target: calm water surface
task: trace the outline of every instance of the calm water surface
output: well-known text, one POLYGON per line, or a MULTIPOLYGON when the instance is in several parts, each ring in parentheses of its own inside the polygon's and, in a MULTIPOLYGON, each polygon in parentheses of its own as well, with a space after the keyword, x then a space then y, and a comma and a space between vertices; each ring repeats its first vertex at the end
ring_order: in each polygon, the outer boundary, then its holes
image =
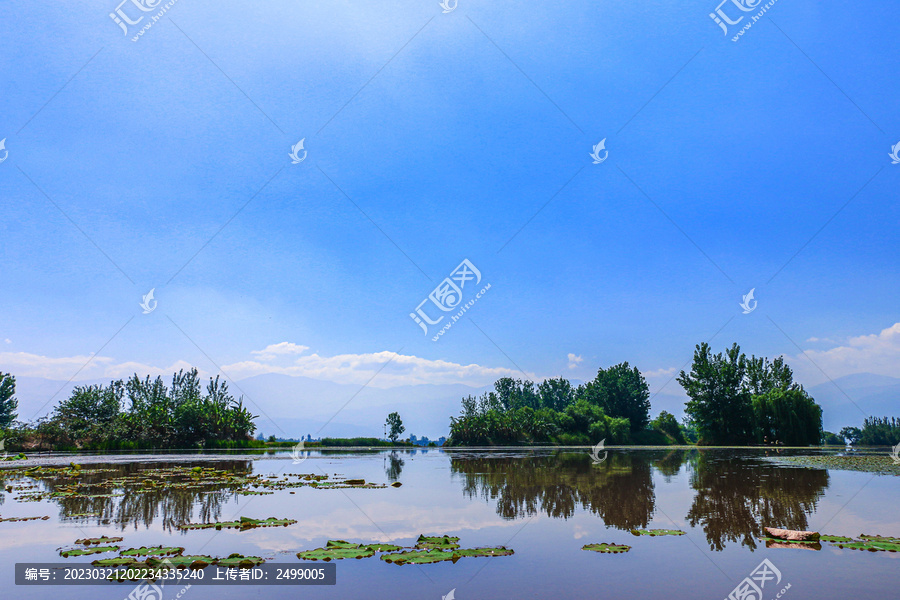
MULTIPOLYGON (((401 482, 400 488, 327 490, 304 487, 261 496, 243 496, 227 485, 99 498, 76 498, 18 502, 9 491, 0 494, 0 517, 50 515, 49 521, 0 522, 0 582, 6 598, 124 598, 134 585, 14 588, 11 564, 18 562, 88 563, 97 556, 61 559, 57 552, 82 537, 123 536, 122 548, 162 545, 185 547, 185 554, 227 555, 235 552, 300 565, 295 552, 322 546, 329 538, 412 546, 419 534, 459 535, 461 548, 504 545, 516 551, 511 557, 475 558, 423 566, 388 564, 376 558, 337 561, 337 586, 192 587, 183 598, 196 598, 439 599, 455 588, 455 598, 574 598, 723 599, 767 557, 781 572, 782 584, 766 586, 763 598, 769 600, 789 582, 792 586, 781 598, 894 598, 900 585, 900 553, 841 550, 824 543, 821 550, 767 548, 759 538, 764 526, 814 530, 835 535, 875 534, 900 537, 900 479, 894 476, 778 465, 758 450, 611 450, 603 464, 594 465, 587 451, 445 451, 433 450, 315 454, 295 465, 289 453, 251 457, 164 456, 138 461, 131 457, 97 457, 84 467, 112 469, 89 477, 99 481, 146 469, 186 463, 255 474, 324 473, 380 483, 401 482), (288 518, 299 522, 286 528, 179 531, 179 523, 233 520, 240 516, 288 518), (630 553, 611 555, 582 551, 583 544, 603 542, 631 545, 630 553), (687 536, 650 538, 631 535, 632 528, 665 528, 686 530, 687 536)), ((0 470, 1 485, 35 485, 37 491, 66 483, 44 479, 34 481, 0 470)), ((171 584, 166 598, 179 591, 171 584)))

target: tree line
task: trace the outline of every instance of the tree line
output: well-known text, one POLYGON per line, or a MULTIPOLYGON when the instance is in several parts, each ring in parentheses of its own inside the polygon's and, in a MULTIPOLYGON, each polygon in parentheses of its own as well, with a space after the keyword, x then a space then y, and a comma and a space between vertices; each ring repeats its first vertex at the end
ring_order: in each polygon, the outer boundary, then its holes
POLYGON ((174 373, 170 387, 160 377, 140 379, 136 374, 127 380, 115 380, 107 385, 76 386, 68 397, 60 402, 48 416, 26 424, 16 423, 15 376, 0 372, 0 428, 8 430, 6 436, 15 446, 42 449, 106 449, 210 447, 248 444, 255 429, 254 416, 243 404, 243 398, 234 399, 225 381, 216 376, 203 387, 196 369, 174 373))
POLYGON ((594 380, 577 385, 563 378, 546 379, 541 384, 504 377, 496 382, 493 390, 477 397, 463 397, 460 417, 451 417, 450 445, 495 445, 537 443, 593 445, 602 439, 614 443, 663 444, 693 442, 703 445, 734 445, 767 444, 802 446, 819 444, 822 440, 822 410, 802 387, 794 381, 792 371, 782 358, 747 357, 736 343, 723 353, 714 354, 707 343, 696 345, 690 372, 681 371, 676 379, 688 395, 684 423, 678 423, 673 415, 664 410, 651 422, 649 386, 640 371, 624 362, 606 369, 600 368, 594 380))
POLYGON ((606 369, 600 369, 594 380, 575 386, 564 378, 546 379, 536 386, 533 381, 501 377, 495 384, 493 390, 477 397, 470 395, 462 399, 461 416, 451 418, 449 444, 454 445, 501 445, 531 443, 552 443, 566 445, 595 443, 602 438, 614 443, 628 443, 649 424, 649 387, 639 370, 625 362, 606 369))

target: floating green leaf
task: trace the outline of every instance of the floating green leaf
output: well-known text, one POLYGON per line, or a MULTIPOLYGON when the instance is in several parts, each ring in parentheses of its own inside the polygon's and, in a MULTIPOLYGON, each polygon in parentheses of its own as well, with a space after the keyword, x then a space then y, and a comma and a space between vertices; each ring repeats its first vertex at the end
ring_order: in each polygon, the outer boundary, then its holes
POLYGON ((99 559, 92 561, 91 565, 98 566, 119 566, 132 565, 137 563, 136 559, 131 557, 117 557, 115 558, 99 559))
POLYGON ((162 558, 156 557, 148 557, 147 564, 153 567, 157 567, 161 565, 168 565, 176 568, 181 567, 187 567, 193 569, 201 569, 215 563, 216 559, 212 557, 203 555, 189 555, 187 556, 179 555, 162 558))
POLYGON ((358 544, 352 544, 337 540, 335 545, 328 545, 324 548, 319 548, 312 550, 298 552, 297 555, 301 560, 320 560, 327 561, 353 558, 358 559, 367 558, 375 555, 375 550, 371 547, 358 544))
POLYGON ((442 550, 414 550, 404 552, 385 554, 381 556, 381 560, 390 563, 399 565, 406 564, 429 564, 438 562, 449 561, 456 562, 461 556, 452 551, 442 550))
POLYGON ((820 535, 820 541, 825 542, 849 542, 853 541, 852 538, 840 536, 824 535, 820 535))
POLYGON ((115 552, 119 550, 119 546, 92 546, 92 547, 68 549, 60 551, 60 556, 66 558, 74 556, 92 555, 93 554, 108 552, 115 552))
POLYGON ((367 544, 366 547, 374 551, 379 552, 394 552, 402 549, 402 547, 394 545, 386 544, 367 544))
POLYGON ((97 538, 87 538, 79 539, 74 542, 76 544, 88 545, 101 544, 105 544, 118 543, 123 541, 123 537, 111 537, 104 536, 97 538))
POLYGON ((228 568, 238 568, 245 569, 255 567, 266 561, 259 557, 249 557, 238 554, 235 553, 224 559, 218 559, 215 565, 228 568))
POLYGON ((236 521, 210 523, 184 524, 178 526, 179 529, 185 530, 208 529, 213 528, 219 530, 224 528, 228 529, 232 528, 244 530, 260 527, 288 526, 297 522, 296 520, 269 518, 262 520, 240 517, 240 520, 236 521))
POLYGON ((134 548, 120 552, 122 556, 163 556, 183 554, 185 548, 177 547, 167 547, 160 546, 156 547, 148 547, 134 548))
POLYGON ((636 536, 679 536, 684 535, 687 533, 681 530, 659 529, 632 529, 631 533, 636 536))
POLYGON ((837 547, 855 550, 864 550, 874 552, 883 551, 892 552, 896 552, 900 551, 900 541, 895 538, 883 538, 879 536, 869 536, 863 541, 856 541, 849 543, 836 543, 837 547))
POLYGON ((631 548, 631 546, 625 545, 619 545, 604 543, 595 544, 588 544, 583 546, 582 550, 594 551, 601 553, 621 553, 628 552, 631 548))
POLYGON ((430 536, 420 535, 415 546, 418 549, 455 549, 459 547, 459 537, 441 536, 430 536))

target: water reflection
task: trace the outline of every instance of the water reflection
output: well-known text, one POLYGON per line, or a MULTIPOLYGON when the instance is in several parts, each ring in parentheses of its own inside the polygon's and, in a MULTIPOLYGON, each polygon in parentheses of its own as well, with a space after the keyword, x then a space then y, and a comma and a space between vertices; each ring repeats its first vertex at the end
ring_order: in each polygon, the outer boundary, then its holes
POLYGON ((386 475, 390 482, 396 482, 399 478, 402 472, 402 469, 405 463, 399 455, 397 451, 391 451, 388 457, 389 463, 385 470, 386 475))
MULTIPOLYGON (((235 482, 201 483, 187 487, 160 486, 154 489, 147 489, 140 481, 140 472, 178 466, 183 467, 185 463, 93 464, 77 477, 78 494, 72 497, 54 497, 49 499, 59 506, 59 517, 62 522, 78 523, 113 524, 123 531, 130 526, 136 529, 141 525, 148 528, 158 519, 165 530, 171 531, 178 525, 196 520, 205 522, 219 520, 223 506, 245 485, 235 482)), ((8 472, 0 471, 0 485, 16 494, 43 492, 47 494, 65 492, 76 480, 64 473, 24 473, 20 471, 8 472)), ((229 471, 239 476, 252 474, 252 461, 217 461, 215 468, 229 471)))
POLYGON ((701 525, 712 550, 723 550, 726 542, 738 542, 751 549, 757 549, 764 526, 801 530, 808 529, 808 516, 815 512, 817 503, 828 487, 829 479, 827 471, 776 466, 754 458, 736 456, 718 451, 699 451, 692 461, 691 487, 696 491, 687 519, 692 526, 701 525))
POLYGON ((534 515, 540 511, 551 517, 569 519, 578 507, 598 515, 608 525, 624 530, 646 527, 654 513, 655 503, 654 487, 651 476, 651 463, 649 459, 627 454, 612 454, 602 463, 595 466, 587 453, 557 453, 540 456, 490 458, 486 457, 451 457, 451 472, 463 475, 463 491, 468 498, 479 497, 496 501, 498 514, 504 518, 511 519, 534 515))

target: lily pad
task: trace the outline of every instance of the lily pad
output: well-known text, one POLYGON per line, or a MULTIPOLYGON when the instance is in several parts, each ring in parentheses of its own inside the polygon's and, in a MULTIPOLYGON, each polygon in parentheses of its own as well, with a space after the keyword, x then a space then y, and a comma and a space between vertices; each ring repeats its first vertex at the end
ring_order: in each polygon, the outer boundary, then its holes
POLYGON ((189 555, 187 556, 179 555, 162 558, 156 557, 149 557, 147 560, 148 565, 155 567, 164 564, 177 568, 182 567, 186 567, 192 569, 201 569, 215 563, 216 559, 212 557, 203 555, 189 555))
POLYGON ((350 542, 343 540, 329 540, 326 544, 326 548, 360 548, 361 544, 350 542))
POLYGON ((119 546, 90 546, 92 547, 69 549, 60 551, 60 556, 66 558, 74 556, 81 556, 107 552, 115 552, 119 550, 119 546))
POLYGON ((487 557, 508 556, 514 554, 513 550, 502 547, 496 548, 480 548, 447 550, 435 549, 422 549, 381 555, 381 559, 391 564, 429 564, 438 562, 449 561, 455 563, 462 557, 487 557))
POLYGON ((459 537, 441 536, 430 536, 420 535, 415 546, 418 549, 454 549, 459 548, 459 537))
POLYGON ((39 520, 47 520, 51 517, 47 516, 41 517, 16 517, 0 518, 0 522, 19 522, 39 520))
POLYGON ((659 529, 632 529, 631 533, 636 536, 679 536, 684 535, 687 533, 681 530, 659 529))
POLYGON ((259 527, 265 527, 286 526, 297 523, 296 520, 269 518, 261 520, 244 517, 240 517, 239 521, 220 522, 210 523, 198 523, 194 524, 188 523, 179 525, 178 528, 184 530, 209 529, 213 528, 219 530, 224 528, 229 529, 233 528, 243 530, 251 529, 259 527))
POLYGON ((852 542, 853 540, 852 538, 841 536, 823 535, 819 537, 821 542, 830 542, 834 543, 839 542, 852 542))
POLYGON ((116 543, 124 541, 122 537, 111 537, 104 536, 97 538, 85 538, 76 540, 75 544, 89 545, 104 544, 116 543))
POLYGON ((514 554, 514 550, 503 547, 495 547, 493 548, 482 548, 462 549, 454 550, 453 553, 462 557, 491 557, 508 556, 514 554))
POLYGON ((631 546, 625 545, 619 545, 604 543, 600 543, 598 544, 588 544, 583 546, 582 550, 587 550, 602 553, 621 553, 628 552, 631 548, 631 546))
POLYGON ((91 565, 98 566, 122 566, 131 565, 137 563, 136 559, 132 557, 114 557, 116 558, 99 559, 92 561, 91 565))
POLYGON ((387 544, 367 544, 366 547, 377 552, 393 552, 401 550, 403 547, 394 545, 387 544))
POLYGON ((259 565, 265 562, 264 558, 256 557, 249 557, 238 554, 231 554, 228 558, 216 560, 217 567, 218 566, 229 568, 235 568, 248 569, 259 565))
POLYGON ((885 551, 890 552, 896 552, 900 551, 900 540, 893 538, 885 538, 878 536, 868 536, 862 541, 856 541, 849 543, 836 543, 837 547, 855 550, 865 550, 873 552, 885 551))
POLYGON ((882 542, 894 544, 900 544, 900 538, 894 537, 887 537, 875 535, 871 535, 861 534, 860 539, 869 541, 882 542))
POLYGON ((437 550, 417 550, 395 553, 385 554, 380 557, 383 561, 390 563, 399 565, 406 564, 429 564, 438 562, 449 561, 456 562, 461 556, 452 551, 435 549, 437 550))
POLYGON ((327 561, 353 558, 358 559, 367 558, 375 555, 375 550, 368 546, 364 546, 357 544, 343 546, 348 543, 343 541, 343 544, 306 551, 298 552, 296 556, 302 560, 320 560, 327 561))
POLYGON ((122 556, 163 556, 183 554, 185 548, 177 547, 167 547, 160 546, 156 547, 148 547, 134 548, 120 552, 122 556))

